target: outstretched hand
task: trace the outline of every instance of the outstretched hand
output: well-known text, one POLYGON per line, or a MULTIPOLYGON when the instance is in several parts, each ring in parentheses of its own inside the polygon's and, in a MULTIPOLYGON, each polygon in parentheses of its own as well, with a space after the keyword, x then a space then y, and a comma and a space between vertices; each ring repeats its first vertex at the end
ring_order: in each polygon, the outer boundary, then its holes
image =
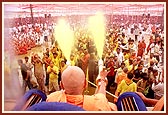
POLYGON ((101 79, 105 79, 107 75, 109 72, 107 70, 103 69, 104 70, 100 71, 100 77, 101 79))
POLYGON ((102 72, 101 70, 97 78, 96 79, 96 84, 99 84, 97 83, 101 81, 102 80, 103 80, 107 83, 108 82, 106 77, 109 72, 107 70, 103 69, 102 72))

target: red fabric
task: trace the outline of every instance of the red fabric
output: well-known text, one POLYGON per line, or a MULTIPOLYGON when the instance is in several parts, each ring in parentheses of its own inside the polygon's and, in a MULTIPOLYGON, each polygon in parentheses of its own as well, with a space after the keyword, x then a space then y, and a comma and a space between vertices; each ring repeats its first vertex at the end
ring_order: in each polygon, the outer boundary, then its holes
POLYGON ((142 42, 141 41, 138 45, 138 52, 137 56, 141 56, 141 58, 145 50, 146 46, 146 44, 142 42))
POLYGON ((89 57, 90 59, 90 54, 87 54, 83 57, 82 62, 82 69, 86 75, 86 73, 88 65, 89 57))
POLYGON ((154 25, 151 29, 152 29, 152 32, 156 32, 156 29, 154 25))
POLYGON ((40 32, 40 28, 38 26, 36 29, 37 34, 38 33, 40 32))
POLYGON ((27 47, 25 46, 18 46, 18 51, 16 53, 20 55, 25 54, 27 54, 27 47))
POLYGON ((110 62, 107 64, 107 68, 110 68, 110 71, 107 76, 114 76, 115 74, 114 69, 115 71, 114 66, 114 62, 110 62))
POLYGON ((149 52, 151 48, 150 49, 150 45, 153 43, 149 43, 148 47, 147 48, 147 54, 149 52))

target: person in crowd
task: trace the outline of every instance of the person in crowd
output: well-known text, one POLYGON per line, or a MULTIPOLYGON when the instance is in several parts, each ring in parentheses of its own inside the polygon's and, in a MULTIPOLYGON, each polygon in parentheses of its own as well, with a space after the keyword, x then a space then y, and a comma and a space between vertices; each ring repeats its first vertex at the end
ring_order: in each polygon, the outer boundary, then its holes
POLYGON ((150 78, 154 78, 153 75, 153 67, 149 67, 148 69, 148 73, 147 73, 149 80, 150 78))
POLYGON ((154 42, 154 54, 153 52, 154 56, 159 63, 160 60, 159 55, 160 57, 159 49, 160 51, 160 46, 159 46, 158 42, 154 42))
POLYGON ((76 64, 75 56, 72 54, 70 56, 70 64, 71 66, 75 66, 76 64))
POLYGON ((19 59, 18 62, 19 66, 20 66, 23 79, 23 95, 26 91, 26 90, 27 85, 29 89, 33 89, 33 85, 31 84, 30 79, 31 73, 28 67, 25 65, 21 59, 19 59))
POLYGON ((118 68, 119 68, 120 64, 118 60, 117 56, 114 55, 113 59, 114 61, 114 65, 115 73, 118 68))
POLYGON ((123 60, 127 68, 129 65, 130 54, 128 49, 123 49, 123 52, 124 60, 123 60))
POLYGON ((88 53, 87 49, 84 49, 84 55, 82 59, 81 57, 82 65, 82 70, 84 71, 85 75, 87 74, 88 64, 90 58, 90 54, 88 53))
POLYGON ((46 53, 43 53, 43 56, 42 61, 44 62, 45 70, 45 74, 46 74, 45 78, 46 76, 45 81, 45 86, 48 86, 49 82, 49 74, 47 72, 47 68, 50 64, 51 59, 50 59, 48 55, 50 54, 46 53))
POLYGON ((117 87, 121 82, 121 81, 126 79, 127 78, 128 68, 126 67, 124 67, 122 73, 119 73, 116 79, 117 87))
POLYGON ((32 58, 32 63, 34 66, 34 74, 36 78, 39 85, 39 87, 38 88, 44 92, 45 92, 44 76, 43 62, 38 54, 35 54, 32 58))
POLYGON ((115 53, 114 51, 114 55, 117 56, 119 63, 120 66, 123 61, 123 53, 122 53, 120 48, 118 47, 116 51, 115 53))
POLYGON ((142 59, 143 54, 144 55, 146 47, 146 44, 144 39, 141 40, 143 41, 139 41, 138 46, 137 58, 139 55, 142 59))
POLYGON ((25 56, 24 60, 25 58, 25 64, 29 69, 30 71, 33 67, 32 63, 29 62, 29 57, 27 56, 25 56))
POLYGON ((60 59, 59 52, 54 50, 52 53, 53 57, 51 57, 51 60, 54 64, 56 66, 60 69, 60 59))
POLYGON ((126 46, 129 50, 130 54, 135 51, 137 51, 137 48, 135 44, 133 39, 131 38, 129 38, 128 43, 129 44, 125 44, 128 46, 126 46))
POLYGON ((45 53, 49 58, 50 54, 50 49, 48 48, 46 48, 46 51, 45 53))
MULTIPOLYGON (((125 92, 130 92, 128 91, 132 92, 136 92, 137 90, 137 84, 134 82, 133 82, 132 78, 133 80, 133 74, 132 73, 128 73, 127 76, 127 78, 126 79, 121 81, 121 82, 117 87, 116 92, 115 90, 115 94, 118 98, 118 96, 125 92)), ((117 102, 117 98, 114 98, 114 102, 117 102)))
POLYGON ((76 65, 81 68, 82 68, 82 59, 84 55, 83 50, 81 48, 78 52, 77 50, 77 57, 76 55, 77 60, 77 64, 76 65))
MULTIPOLYGON (((150 53, 150 58, 149 56, 148 63, 150 64, 151 60, 154 64, 157 60, 154 56, 154 53, 150 53)), ((149 65, 149 66, 150 66, 150 65, 149 65)))
POLYGON ((160 99, 164 94, 164 79, 163 81, 158 83, 158 84, 153 83, 152 88, 152 89, 154 92, 154 98, 156 99, 160 99))
POLYGON ((158 80, 158 83, 154 82, 152 85, 152 89, 154 92, 154 98, 159 100, 164 94, 164 70, 162 67, 162 74, 161 79, 158 80))
POLYGON ((152 89, 152 84, 154 83, 155 79, 153 77, 152 79, 148 79, 146 86, 143 92, 144 96, 148 98, 154 99, 154 91, 152 89))
POLYGON ((130 56, 130 60, 131 59, 133 60, 137 58, 137 53, 134 49, 134 52, 133 50, 130 56))
POLYGON ((61 78, 61 85, 62 89, 61 91, 57 91, 47 96, 47 102, 66 102, 81 107, 85 110, 90 111, 116 111, 117 109, 116 105, 112 103, 108 102, 107 98, 106 97, 106 79, 105 79, 108 73, 107 71, 103 70, 100 73, 100 79, 97 79, 97 84, 99 84, 96 90, 94 95, 84 95, 83 93, 86 87, 87 87, 87 83, 85 75, 81 68, 80 68, 76 66, 68 66, 63 72, 61 78))
POLYGON ((47 72, 49 75, 49 94, 55 91, 61 90, 59 89, 58 80, 59 68, 57 66, 56 67, 52 61, 51 61, 49 66, 47 68, 47 72))
POLYGON ((138 68, 133 72, 134 76, 133 80, 136 84, 141 78, 141 77, 143 66, 142 64, 138 64, 138 68))
POLYGON ((125 68, 125 63, 123 61, 120 66, 121 67, 116 70, 115 81, 116 83, 116 80, 119 74, 121 74, 123 71, 124 66, 125 68))
POLYGON ((25 63, 24 63, 28 68, 30 71, 30 81, 33 86, 34 87, 38 87, 38 84, 36 79, 34 75, 33 68, 34 70, 33 64, 29 62, 29 57, 27 56, 25 56, 25 63))
POLYGON ((137 25, 134 26, 135 30, 134 28, 135 41, 139 40, 138 39, 139 33, 139 29, 137 25))
POLYGON ((154 40, 153 36, 150 36, 149 43, 146 50, 147 50, 146 53, 147 51, 146 56, 148 53, 152 54, 150 53, 154 53, 154 40))
POLYGON ((155 84, 158 84, 160 80, 160 76, 158 70, 157 69, 153 69, 153 76, 155 84))
POLYGON ((130 58, 128 61, 129 61, 128 67, 127 65, 126 67, 128 68, 128 72, 129 72, 133 73, 137 68, 137 60, 135 59, 130 58))
POLYGON ((66 63, 66 60, 65 59, 61 59, 60 70, 61 76, 63 72, 68 66, 66 63))
POLYGON ((115 70, 114 65, 114 61, 113 57, 109 57, 109 61, 108 59, 106 67, 107 68, 109 69, 109 73, 107 75, 108 83, 106 89, 108 91, 110 91, 110 87, 113 83, 114 85, 115 75, 115 70))
POLYGON ((137 90, 138 92, 142 92, 143 93, 146 87, 148 79, 147 73, 143 73, 140 75, 142 75, 141 79, 137 82, 137 90))

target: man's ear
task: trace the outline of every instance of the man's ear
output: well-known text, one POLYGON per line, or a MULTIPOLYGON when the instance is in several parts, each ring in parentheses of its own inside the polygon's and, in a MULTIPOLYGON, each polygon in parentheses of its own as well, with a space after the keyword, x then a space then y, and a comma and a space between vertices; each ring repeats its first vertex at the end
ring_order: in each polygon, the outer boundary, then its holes
POLYGON ((88 83, 86 79, 85 78, 84 87, 82 88, 86 89, 88 85, 88 83))
POLYGON ((60 85, 61 89, 64 89, 63 83, 60 81, 60 85))

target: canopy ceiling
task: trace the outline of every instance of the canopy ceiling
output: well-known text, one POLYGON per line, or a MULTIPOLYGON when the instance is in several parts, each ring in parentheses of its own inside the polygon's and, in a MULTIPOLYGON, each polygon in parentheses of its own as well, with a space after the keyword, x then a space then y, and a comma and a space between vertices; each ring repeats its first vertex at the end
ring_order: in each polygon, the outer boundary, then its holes
POLYGON ((145 13, 149 13, 152 15, 160 15, 163 13, 164 9, 164 3, 156 3, 158 2, 152 3, 147 2, 139 3, 128 3, 130 2, 124 3, 114 3, 110 2, 100 3, 91 3, 87 2, 85 3, 79 2, 81 3, 53 3, 48 4, 38 3, 40 4, 34 3, 28 3, 24 4, 18 3, 4 3, 4 11, 9 13, 9 12, 14 14, 15 13, 16 13, 20 15, 28 15, 30 12, 30 4, 32 4, 33 11, 35 15, 43 15, 47 13, 51 13, 53 15, 65 15, 82 14, 93 14, 98 11, 102 11, 107 14, 117 14, 136 15, 140 15, 145 13))

